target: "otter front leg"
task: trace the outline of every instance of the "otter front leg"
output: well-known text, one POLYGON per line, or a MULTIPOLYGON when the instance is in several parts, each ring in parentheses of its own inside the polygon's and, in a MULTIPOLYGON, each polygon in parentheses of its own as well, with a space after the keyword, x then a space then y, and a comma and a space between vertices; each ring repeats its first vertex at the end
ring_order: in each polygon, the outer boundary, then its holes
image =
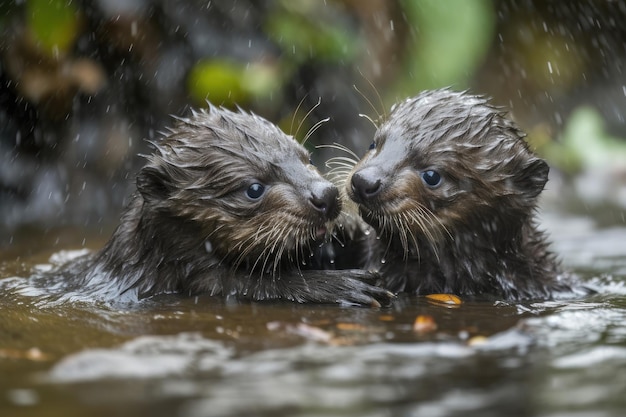
POLYGON ((292 276, 284 277, 281 290, 288 299, 299 302, 330 303, 345 305, 368 306, 374 307, 389 306, 395 295, 383 288, 376 286, 381 280, 378 274, 363 270, 352 269, 350 270, 328 270, 324 271, 312 270, 293 272, 292 276))
MULTIPOLYGON (((255 301, 278 300, 286 300, 301 303, 333 304, 374 307, 389 306, 391 301, 395 296, 390 292, 375 285, 380 279, 378 274, 362 270, 330 270, 324 271, 310 270, 282 272, 280 276, 251 276, 247 274, 233 274, 222 280, 221 291, 222 295, 255 301)), ((214 286, 211 293, 216 294, 214 286)))

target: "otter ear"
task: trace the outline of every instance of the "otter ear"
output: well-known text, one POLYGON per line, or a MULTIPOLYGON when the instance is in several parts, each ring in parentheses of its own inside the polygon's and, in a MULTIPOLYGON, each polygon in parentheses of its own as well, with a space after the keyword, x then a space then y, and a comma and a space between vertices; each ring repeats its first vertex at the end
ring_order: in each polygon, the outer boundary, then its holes
POLYGON ((532 198, 537 197, 543 190, 545 185, 548 180, 549 168, 548 164, 542 159, 538 158, 532 158, 521 170, 521 171, 517 176, 515 181, 517 188, 521 190, 527 197, 532 198))
POLYGON ((170 194, 170 187, 168 187, 168 183, 165 175, 157 169, 153 167, 143 167, 139 173, 136 180, 136 185, 138 190, 142 195, 146 201, 165 200, 170 194))

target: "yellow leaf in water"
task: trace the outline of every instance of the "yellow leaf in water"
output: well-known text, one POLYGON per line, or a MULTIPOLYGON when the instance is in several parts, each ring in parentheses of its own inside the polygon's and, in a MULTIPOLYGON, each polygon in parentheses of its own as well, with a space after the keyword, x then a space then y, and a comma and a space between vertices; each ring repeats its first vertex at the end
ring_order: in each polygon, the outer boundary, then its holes
POLYGON ((444 304, 450 306, 458 306, 462 304, 462 300, 458 296, 451 294, 430 294, 426 295, 426 299, 430 302, 437 304, 444 304))

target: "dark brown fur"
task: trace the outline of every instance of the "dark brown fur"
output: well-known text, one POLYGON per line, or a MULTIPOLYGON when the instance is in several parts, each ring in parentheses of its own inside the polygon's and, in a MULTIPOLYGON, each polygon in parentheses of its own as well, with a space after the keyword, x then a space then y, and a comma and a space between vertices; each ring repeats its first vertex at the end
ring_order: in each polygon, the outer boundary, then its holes
POLYGON ((381 273, 385 287, 392 291, 422 294, 435 293, 453 293, 463 295, 488 295, 509 300, 548 298, 571 289, 569 276, 563 275, 543 233, 537 229, 534 217, 538 198, 548 178, 549 166, 529 150, 522 133, 502 110, 492 106, 482 97, 442 89, 423 93, 394 106, 389 117, 377 130, 371 148, 353 169, 346 182, 347 195, 358 204, 361 217, 377 231, 378 239, 368 238, 370 258, 366 266, 381 273), (433 187, 422 176, 435 171, 441 180, 433 187))
POLYGON ((322 261, 313 256, 341 208, 336 187, 322 177, 310 163, 308 152, 291 137, 266 120, 256 115, 212 107, 207 111, 194 112, 191 117, 180 120, 165 138, 154 143, 155 150, 137 176, 137 187, 114 235, 102 250, 73 262, 57 271, 76 286, 101 298, 134 300, 164 293, 207 294, 253 300, 283 299, 298 302, 308 302, 375 305, 389 302, 390 293, 363 281, 375 281, 377 275, 359 270, 335 271, 311 270, 322 261), (259 198, 252 198, 247 194, 252 184, 261 184, 265 190, 259 198))

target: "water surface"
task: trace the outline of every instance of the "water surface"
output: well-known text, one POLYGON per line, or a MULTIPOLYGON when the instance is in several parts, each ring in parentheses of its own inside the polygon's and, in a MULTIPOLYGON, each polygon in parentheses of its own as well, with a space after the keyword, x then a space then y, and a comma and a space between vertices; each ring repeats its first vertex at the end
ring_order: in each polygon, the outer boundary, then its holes
POLYGON ((548 416, 621 416, 626 408, 626 249, 626 229, 618 223, 600 226, 591 218, 547 214, 542 217, 565 264, 600 292, 585 299, 516 303, 466 301, 457 308, 433 303, 423 297, 401 296, 390 309, 349 308, 271 303, 241 304, 208 297, 160 296, 133 306, 113 306, 81 301, 63 302, 31 292, 25 278, 33 267, 45 267, 51 255, 65 249, 101 246, 109 231, 57 230, 45 232, 29 231, 14 237, 14 244, 1 255, 0 277, 10 278, 0 283, 0 415, 5 416, 245 416, 451 416, 543 415, 548 416), (418 316, 428 324, 415 327, 418 316))

